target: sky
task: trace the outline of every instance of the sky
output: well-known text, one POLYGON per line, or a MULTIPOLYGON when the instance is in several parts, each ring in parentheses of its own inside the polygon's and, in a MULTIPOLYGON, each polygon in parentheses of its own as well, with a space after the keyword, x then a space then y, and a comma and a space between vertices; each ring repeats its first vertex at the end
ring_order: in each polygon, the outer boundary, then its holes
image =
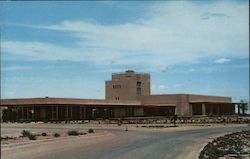
POLYGON ((105 99, 105 80, 111 80, 111 73, 124 71, 130 69, 140 72, 151 73, 151 90, 152 94, 186 93, 223 96, 231 96, 236 103, 242 99, 249 101, 249 6, 248 0, 227 1, 182 1, 84 1, 50 1, 36 2, 32 1, 20 2, 1 2, 0 9, 1 33, 1 98, 55 97, 105 99))

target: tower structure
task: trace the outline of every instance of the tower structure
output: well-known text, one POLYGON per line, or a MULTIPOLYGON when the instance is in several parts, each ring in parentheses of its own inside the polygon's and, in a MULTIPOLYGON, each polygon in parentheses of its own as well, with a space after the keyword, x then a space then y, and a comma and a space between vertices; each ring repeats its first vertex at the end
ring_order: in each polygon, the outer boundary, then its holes
POLYGON ((150 95, 150 75, 146 73, 139 73, 135 72, 132 70, 127 70, 126 72, 120 73, 113 73, 112 76, 112 80, 110 81, 105 81, 106 99, 109 100, 117 100, 115 101, 124 100, 134 100, 138 99, 138 97, 146 95, 150 95))

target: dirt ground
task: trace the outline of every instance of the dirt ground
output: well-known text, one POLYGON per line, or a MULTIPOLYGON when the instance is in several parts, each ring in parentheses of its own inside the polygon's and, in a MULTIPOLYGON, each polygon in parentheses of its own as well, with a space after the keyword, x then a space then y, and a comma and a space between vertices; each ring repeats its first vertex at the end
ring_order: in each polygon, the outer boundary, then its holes
MULTIPOLYGON (((228 125, 220 124, 178 124, 178 127, 167 127, 173 125, 169 124, 158 124, 159 127, 163 125, 166 126, 165 128, 157 127, 153 127, 157 124, 152 124, 145 125, 152 127, 142 127, 146 124, 141 125, 129 124, 124 124, 120 126, 116 124, 56 124, 34 123, 21 124, 17 123, 5 123, 1 125, 1 136, 20 136, 20 132, 23 130, 29 130, 34 133, 41 133, 45 132, 51 134, 56 132, 62 134, 70 130, 76 130, 81 132, 85 132, 92 127, 96 133, 78 136, 71 136, 63 135, 57 138, 49 137, 41 138, 37 140, 20 140, 13 142, 1 142, 2 147, 1 151, 5 158, 9 158, 13 159, 32 155, 36 158, 48 158, 48 154, 56 157, 54 158, 70 158, 75 155, 75 158, 81 158, 80 156, 86 156, 82 158, 93 158, 100 153, 104 156, 107 155, 107 158, 117 158, 113 156, 109 156, 111 150, 115 147, 123 147, 127 150, 118 155, 122 156, 124 153, 128 153, 131 148, 131 152, 136 153, 138 158, 144 158, 134 151, 133 145, 149 140, 156 144, 152 138, 156 138, 162 135, 162 141, 166 140, 166 135, 174 135, 180 133, 173 141, 186 140, 182 142, 191 146, 186 146, 180 145, 181 149, 181 153, 177 155, 174 154, 177 159, 188 158, 192 159, 197 157, 202 148, 210 141, 219 136, 226 134, 233 127, 246 128, 247 124, 226 124, 228 125), (204 132, 205 136, 204 138, 198 137, 190 137, 181 135, 183 132, 192 135, 192 131, 196 133, 199 132, 204 132), (212 135, 208 135, 205 130, 214 130, 212 135), (216 131, 221 129, 230 129, 227 131, 216 131), (62 153, 62 151, 69 152, 69 155, 62 153), (125 145, 131 145, 130 149, 125 145), (96 154, 95 151, 99 152, 96 154)), ((146 147, 142 143, 139 147, 146 147)), ((150 147, 147 151, 151 151, 150 147)), ((162 158, 169 158, 168 156, 162 158)), ((50 159, 55 157, 49 157, 50 159)))

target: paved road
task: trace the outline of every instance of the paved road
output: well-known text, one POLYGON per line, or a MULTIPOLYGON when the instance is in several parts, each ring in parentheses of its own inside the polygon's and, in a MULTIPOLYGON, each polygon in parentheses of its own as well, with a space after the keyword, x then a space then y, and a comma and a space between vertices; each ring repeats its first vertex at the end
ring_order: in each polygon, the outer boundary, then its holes
MULTIPOLYGON (((246 126, 241 126, 206 127, 186 130, 180 129, 176 131, 172 129, 171 131, 164 129, 152 129, 148 131, 148 129, 135 129, 125 132, 123 128, 118 127, 102 128, 94 128, 101 132, 106 131, 101 135, 97 135, 78 137, 67 138, 54 141, 42 142, 18 146, 12 146, 10 145, 2 147, 2 157, 8 159, 22 158, 37 159, 91 159, 164 159, 193 158, 204 144, 208 141, 209 138, 216 136, 235 131, 239 131, 242 129, 250 129, 246 126)), ((40 127, 36 130, 65 130, 67 127, 49 126, 40 127)), ((68 126, 69 129, 76 128, 76 126, 68 126)), ((87 127, 81 128, 78 125, 78 129, 87 129, 87 127)), ((2 131, 9 127, 5 126, 2 131)), ((35 127, 34 126, 30 126, 31 129, 35 127)), ((19 129, 25 128, 24 126, 19 129)))

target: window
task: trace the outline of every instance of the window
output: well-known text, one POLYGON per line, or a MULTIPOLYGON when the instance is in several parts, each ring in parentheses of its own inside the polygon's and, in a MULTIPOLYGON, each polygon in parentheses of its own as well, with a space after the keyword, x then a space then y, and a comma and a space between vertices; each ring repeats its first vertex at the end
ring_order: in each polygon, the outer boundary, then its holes
POLYGON ((121 87, 121 85, 113 85, 113 89, 120 89, 121 87))
POLYGON ((142 95, 141 94, 141 88, 137 88, 136 91, 138 96, 142 95))
POLYGON ((137 81, 136 88, 136 93, 139 97, 141 94, 141 82, 139 81, 137 81))
POLYGON ((141 82, 139 81, 137 81, 137 86, 141 86, 141 82))

